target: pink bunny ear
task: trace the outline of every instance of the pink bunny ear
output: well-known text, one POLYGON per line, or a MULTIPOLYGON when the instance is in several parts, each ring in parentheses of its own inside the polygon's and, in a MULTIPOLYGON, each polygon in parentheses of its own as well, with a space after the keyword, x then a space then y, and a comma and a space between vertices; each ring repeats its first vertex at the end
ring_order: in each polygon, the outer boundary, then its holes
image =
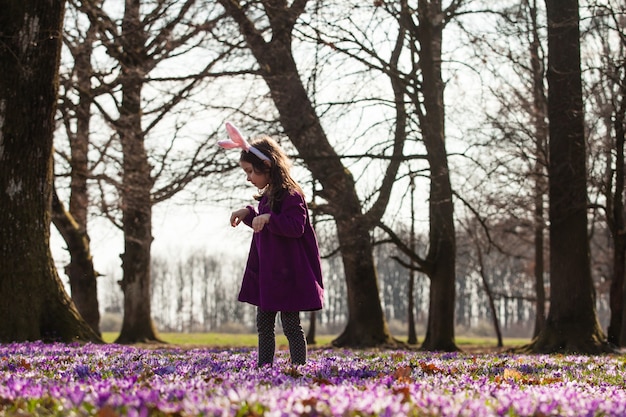
POLYGON ((222 147, 222 148, 229 149, 239 148, 240 146, 232 141, 233 140, 220 140, 219 142, 218 140, 218 145, 222 147))
POLYGON ((249 151, 250 146, 247 142, 243 137, 239 130, 230 122, 226 122, 225 126, 228 134, 231 140, 224 140, 218 141, 218 145, 226 149, 242 148, 242 150, 249 151))
POLYGON ((226 149, 230 149, 239 148, 247 152, 252 152, 262 160, 270 162, 270 159, 259 150, 252 146, 250 146, 241 133, 232 123, 226 121, 225 126, 228 134, 231 140, 224 140, 218 141, 218 145, 226 149))

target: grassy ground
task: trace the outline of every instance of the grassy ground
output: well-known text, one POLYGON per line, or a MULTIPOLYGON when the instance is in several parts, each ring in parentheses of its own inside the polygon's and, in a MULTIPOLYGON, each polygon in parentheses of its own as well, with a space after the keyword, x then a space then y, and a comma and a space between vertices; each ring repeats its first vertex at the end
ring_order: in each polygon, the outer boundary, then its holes
MULTIPOLYGON (((240 347, 256 347, 257 343, 257 334, 206 333, 162 333, 158 335, 166 342, 173 345, 188 346, 240 347)), ((494 338, 480 337, 457 337, 456 342, 458 347, 463 350, 486 350, 497 349, 497 340, 494 338)), ((504 349, 521 346, 528 343, 529 339, 511 339, 503 339, 504 349)), ((316 338, 316 345, 321 347, 330 345, 331 341, 335 339, 336 335, 318 335, 316 338)), ((117 333, 105 332, 103 336, 104 341, 108 343, 113 343, 118 335, 117 333)), ((277 338, 277 346, 287 346, 287 341, 284 335, 278 333, 277 338)), ((406 337, 398 337, 399 340, 406 341, 406 337)), ((423 341, 421 338, 418 342, 418 346, 423 341)))
MULTIPOLYGON (((169 344, 185 346, 194 345, 224 347, 256 347, 257 343, 257 334, 212 333, 160 333, 159 337, 169 344)), ((336 337, 329 335, 321 335, 316 338, 317 345, 324 345, 329 344, 336 337)), ((104 332, 103 337, 104 341, 110 343, 114 342, 118 334, 116 333, 104 332)), ((280 333, 277 337, 277 345, 287 345, 287 338, 280 333)))

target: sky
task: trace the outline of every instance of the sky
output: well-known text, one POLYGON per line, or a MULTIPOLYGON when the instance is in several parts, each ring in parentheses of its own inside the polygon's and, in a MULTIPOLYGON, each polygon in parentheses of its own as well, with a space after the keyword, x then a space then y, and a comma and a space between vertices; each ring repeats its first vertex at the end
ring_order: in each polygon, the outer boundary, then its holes
MULTIPOLYGON (((248 227, 241 225, 236 228, 230 226, 229 221, 231 209, 209 205, 182 206, 166 201, 156 206, 153 211, 153 231, 152 256, 166 258, 173 261, 187 256, 195 251, 213 251, 226 257, 245 258, 248 252, 252 231, 248 227)), ((88 224, 91 241, 91 247, 95 268, 100 273, 121 279, 122 274, 120 254, 124 251, 123 235, 119 230, 113 227, 105 219, 94 219, 88 224)), ((61 279, 66 283, 67 279, 62 269, 70 261, 66 246, 58 232, 52 224, 51 229, 51 250, 61 279)))

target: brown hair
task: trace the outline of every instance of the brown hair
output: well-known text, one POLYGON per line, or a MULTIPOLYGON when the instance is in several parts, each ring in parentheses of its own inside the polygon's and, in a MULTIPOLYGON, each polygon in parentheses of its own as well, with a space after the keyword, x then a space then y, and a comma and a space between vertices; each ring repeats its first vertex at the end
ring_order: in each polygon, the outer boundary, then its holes
POLYGON ((276 141, 265 135, 249 141, 250 145, 254 147, 268 157, 270 161, 266 162, 252 152, 242 151, 241 153, 240 160, 252 164, 254 171, 262 173, 269 173, 270 177, 268 187, 255 197, 259 201, 263 195, 268 194, 268 200, 270 207, 273 211, 277 210, 287 191, 290 195, 296 192, 303 196, 304 194, 298 183, 292 178, 290 173, 291 161, 276 141))

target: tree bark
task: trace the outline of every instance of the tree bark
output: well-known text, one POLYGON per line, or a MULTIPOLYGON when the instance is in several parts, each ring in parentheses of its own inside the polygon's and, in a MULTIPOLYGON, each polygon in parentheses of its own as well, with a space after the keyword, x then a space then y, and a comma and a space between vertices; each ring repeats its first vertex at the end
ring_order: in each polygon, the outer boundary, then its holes
POLYGON ((67 276, 69 276, 72 299, 82 317, 97 335, 101 335, 99 328, 100 317, 97 298, 97 281, 90 249, 89 238, 84 228, 80 227, 73 216, 67 211, 59 199, 55 190, 53 190, 52 207, 52 221, 64 240, 71 259, 65 270, 67 276))
POLYGON ((533 333, 533 337, 537 336, 543 328, 546 319, 545 304, 546 299, 544 277, 545 267, 544 256, 545 222, 545 210, 544 205, 545 195, 547 191, 545 186, 546 148, 548 133, 548 127, 546 122, 547 114, 547 98, 545 92, 545 75, 543 58, 541 54, 541 41, 538 33, 537 10, 537 0, 528 3, 531 19, 530 23, 532 36, 530 48, 530 56, 533 81, 533 112, 532 117, 535 128, 535 149, 534 182, 534 235, 535 257, 534 268, 536 300, 535 324, 533 333))
POLYGON ((316 316, 317 316, 315 311, 313 311, 309 313, 309 327, 306 336, 306 340, 307 344, 312 345, 316 344, 316 316))
POLYGON ((610 350, 597 318, 595 307, 595 292, 591 276, 587 220, 586 164, 580 59, 579 22, 579 8, 577 0, 547 0, 549 66, 547 74, 549 93, 548 105, 549 123, 549 158, 550 279, 550 307, 545 327, 529 346, 533 352, 550 353, 562 352, 593 353, 605 352, 610 350))
POLYGON ((615 187, 612 200, 613 206, 611 219, 612 223, 611 229, 613 238, 613 276, 610 289, 610 307, 611 311, 610 322, 608 329, 608 341, 617 346, 626 346, 626 309, 624 309, 624 302, 626 289, 625 285, 626 263, 626 235, 624 213, 625 160, 624 154, 626 139, 626 68, 623 68, 624 74, 620 84, 621 101, 615 113, 614 121, 616 158, 615 179, 615 187))
MULTIPOLYGON (((418 342, 415 321, 415 285, 416 273, 415 262, 412 258, 410 261, 408 290, 408 335, 407 342, 411 345, 416 345, 418 342)), ((415 215, 415 192, 416 188, 415 181, 415 173, 411 172, 410 175, 410 203, 411 207, 410 211, 411 215, 410 233, 409 240, 409 248, 412 253, 416 253, 416 239, 415 224, 416 220, 415 215)))
POLYGON ((140 0, 127 0, 122 25, 122 34, 125 39, 123 56, 121 63, 123 67, 122 90, 122 100, 119 118, 116 125, 122 147, 123 159, 122 188, 121 193, 124 242, 124 253, 121 257, 122 261, 123 277, 120 283, 124 296, 124 314, 121 332, 115 343, 160 342, 151 317, 151 279, 150 268, 152 236, 152 211, 151 190, 153 185, 144 140, 142 125, 141 92, 143 84, 143 65, 147 58, 144 54, 145 37, 140 18, 140 0))
MULTIPOLYGON (((430 266, 427 271, 431 284, 428 325, 422 348, 426 350, 441 351, 453 351, 458 350, 454 340, 455 285, 456 245, 453 199, 445 143, 443 84, 441 76, 441 51, 444 20, 440 1, 430 1, 422 0, 418 2, 418 23, 417 34, 420 43, 419 57, 423 80, 423 106, 426 114, 420 114, 420 123, 430 169, 429 213, 430 219, 429 243, 430 247, 426 260, 430 266)), ((421 107, 420 103, 415 103, 417 108, 421 107)))
POLYGON ((611 282, 609 294, 610 302, 610 319, 607 331, 608 341, 617 346, 626 346, 626 333, 624 315, 624 302, 626 263, 626 236, 624 228, 624 205, 623 201, 624 185, 624 133, 622 128, 621 138, 616 138, 617 145, 616 150, 616 179, 613 203, 612 225, 610 227, 613 239, 613 274, 611 282))
POLYGON ((62 108, 64 121, 70 144, 71 160, 69 213, 58 198, 53 199, 53 222, 66 242, 71 262, 65 267, 65 273, 69 277, 71 296, 81 315, 96 333, 100 334, 100 317, 97 293, 97 274, 94 268, 92 255, 90 249, 90 240, 87 230, 89 199, 88 187, 89 165, 88 159, 91 117, 91 106, 93 101, 91 84, 92 70, 91 62, 93 46, 96 36, 95 26, 91 24, 87 31, 83 42, 71 49, 73 55, 78 103, 74 106, 70 100, 60 105, 73 108, 62 108), (75 132, 71 121, 71 117, 75 117, 75 132))
POLYGON ((21 2, 13 2, 0 13, 0 158, 0 227, 2 233, 0 251, 0 342, 41 340, 50 341, 101 341, 100 337, 81 318, 59 279, 49 247, 52 191, 52 139, 55 126, 54 118, 57 95, 58 69, 61 46, 61 35, 65 1, 25 0, 21 2))

